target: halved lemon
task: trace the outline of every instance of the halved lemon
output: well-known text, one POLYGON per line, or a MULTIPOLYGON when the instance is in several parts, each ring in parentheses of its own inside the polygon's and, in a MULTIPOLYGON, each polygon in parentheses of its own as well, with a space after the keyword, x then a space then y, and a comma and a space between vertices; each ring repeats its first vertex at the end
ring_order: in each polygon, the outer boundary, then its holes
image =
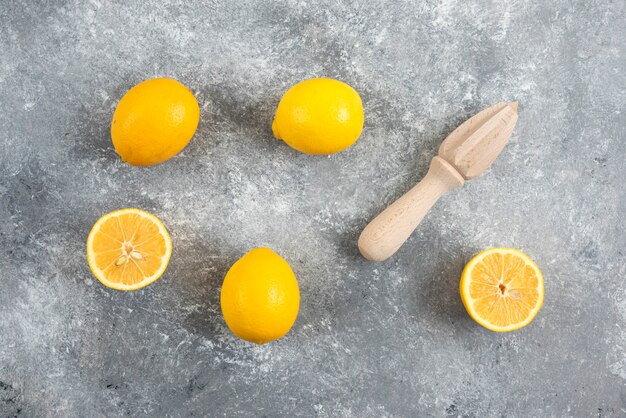
POLYGON ((519 250, 512 248, 491 248, 478 253, 465 267, 460 282, 460 292, 463 303, 470 316, 481 325, 490 330, 498 332, 506 332, 519 329, 529 324, 536 316, 542 305, 544 297, 544 283, 543 276, 539 268, 532 259, 519 250))
POLYGON ((107 287, 120 290, 134 290, 142 288, 155 281, 165 272, 172 252, 172 246, 170 236, 162 222, 155 216, 142 210, 133 208, 125 208, 108 213, 100 218, 93 227, 87 239, 87 256, 89 265, 96 278, 107 287))

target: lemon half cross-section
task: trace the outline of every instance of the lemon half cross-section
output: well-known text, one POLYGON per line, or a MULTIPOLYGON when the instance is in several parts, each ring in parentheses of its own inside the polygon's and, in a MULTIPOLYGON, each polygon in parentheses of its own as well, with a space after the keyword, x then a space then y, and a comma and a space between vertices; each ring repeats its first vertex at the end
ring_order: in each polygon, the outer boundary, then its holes
POLYGON ((136 290, 142 288, 155 281, 165 272, 172 252, 172 244, 169 234, 161 221, 153 215, 140 209, 130 208, 125 208, 108 213, 100 218, 93 227, 87 239, 87 256, 89 265, 96 278, 107 287, 120 290, 136 290))
POLYGON ((543 304, 544 294, 544 281, 542 273, 537 265, 525 254, 519 250, 512 248, 490 248, 479 253, 467 264, 462 274, 460 285, 461 298, 470 316, 481 325, 490 330, 498 332, 505 332, 519 329, 529 324, 535 317, 543 304))

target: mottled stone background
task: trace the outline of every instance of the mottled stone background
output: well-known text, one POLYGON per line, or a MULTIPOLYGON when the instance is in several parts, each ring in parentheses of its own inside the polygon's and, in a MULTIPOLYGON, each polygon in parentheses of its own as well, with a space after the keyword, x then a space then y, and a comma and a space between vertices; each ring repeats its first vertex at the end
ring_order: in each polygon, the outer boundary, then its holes
POLYGON ((626 417, 626 11, 624 0, 490 1, 471 0, 316 2, 195 1, 39 1, 1 0, 0 11, 0 416, 51 417, 157 416, 488 417, 626 417), (359 232, 373 216, 422 177, 440 142, 462 121, 490 104, 515 98, 520 101, 520 119, 511 141, 490 171, 441 199, 396 257, 379 265, 362 259, 355 246, 359 232), (201 124, 191 144, 175 159, 151 168, 134 168, 119 161, 110 143, 109 126, 116 103, 132 85, 157 75, 177 78, 194 92, 202 108, 201 124), (301 285, 302 300, 299 318, 287 338, 259 347, 236 339, 227 328, 219 311, 219 286, 228 267, 247 250, 268 245, 290 261, 301 285), (472 255, 488 246, 516 246, 535 258, 545 273, 545 303, 536 320, 524 330, 502 335, 483 330, 467 316, 458 295, 459 272, 472 255), (134 205, 158 214, 172 233, 174 252, 167 274, 158 282, 133 294, 107 290, 91 276, 83 250, 90 227, 106 211, 134 205), (364 132, 353 148, 328 158, 302 155, 272 137, 270 126, 275 108, 283 92, 295 82, 315 76, 331 76, 352 84, 362 95, 366 117, 364 132))

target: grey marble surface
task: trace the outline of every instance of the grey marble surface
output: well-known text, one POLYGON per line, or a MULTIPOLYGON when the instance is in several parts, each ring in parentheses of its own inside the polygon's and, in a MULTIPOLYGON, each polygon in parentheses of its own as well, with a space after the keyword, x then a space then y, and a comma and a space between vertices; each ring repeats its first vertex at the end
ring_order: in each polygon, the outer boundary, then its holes
POLYGON ((1 1, 0 10, 0 416, 50 417, 159 416, 486 417, 490 416, 626 417, 626 75, 625 1, 530 1, 316 2, 146 1, 1 1), (520 101, 520 119, 511 141, 490 171, 441 199, 394 259, 378 264, 365 261, 356 250, 357 234, 376 213, 420 179, 442 140, 463 120, 492 103, 514 99, 520 101), (130 86, 157 75, 177 78, 193 91, 201 105, 201 122, 195 137, 181 155, 157 167, 137 168, 121 163, 110 144, 109 125, 116 103, 130 86), (229 332, 219 312, 219 288, 226 270, 240 256, 255 246, 270 246, 290 262, 300 282, 302 301, 298 320, 287 337, 262 347, 240 341, 229 332), (471 321, 457 296, 461 269, 474 253, 489 246, 515 246, 530 254, 545 272, 545 306, 530 327, 508 334, 491 333, 471 321), (163 279, 139 292, 125 293, 106 289, 91 276, 83 251, 90 226, 105 212, 132 205, 159 215, 171 232, 175 252, 163 279), (329 157, 306 156, 271 137, 273 111, 284 91, 295 82, 315 76, 329 76, 348 82, 362 94, 366 120, 362 138, 349 150, 329 157))

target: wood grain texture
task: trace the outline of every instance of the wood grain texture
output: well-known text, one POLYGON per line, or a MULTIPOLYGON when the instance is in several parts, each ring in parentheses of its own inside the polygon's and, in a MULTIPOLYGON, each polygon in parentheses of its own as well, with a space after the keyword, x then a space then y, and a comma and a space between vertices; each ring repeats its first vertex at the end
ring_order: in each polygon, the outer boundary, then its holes
POLYGON ((460 187, 465 183, 463 178, 456 169, 440 157, 436 156, 432 159, 428 173, 421 181, 377 216, 363 231, 358 242, 359 250, 364 257, 373 261, 382 261, 393 255, 402 245, 414 230, 435 202, 447 191, 460 187))
POLYGON ((439 150, 439 155, 451 164, 467 179, 474 178, 489 168, 507 143, 517 122, 518 116, 517 110, 518 106, 517 102, 501 102, 480 112, 465 122, 452 132, 442 143, 439 150))
POLYGON ((365 227, 359 238, 358 243, 359 250, 364 257, 373 261, 382 261, 390 257, 401 247, 437 200, 447 191, 460 187, 464 184, 464 180, 474 178, 490 167, 510 138, 518 118, 517 102, 501 102, 480 112, 455 129, 443 142, 439 150, 439 155, 433 158, 428 173, 420 182, 387 208, 365 227))

